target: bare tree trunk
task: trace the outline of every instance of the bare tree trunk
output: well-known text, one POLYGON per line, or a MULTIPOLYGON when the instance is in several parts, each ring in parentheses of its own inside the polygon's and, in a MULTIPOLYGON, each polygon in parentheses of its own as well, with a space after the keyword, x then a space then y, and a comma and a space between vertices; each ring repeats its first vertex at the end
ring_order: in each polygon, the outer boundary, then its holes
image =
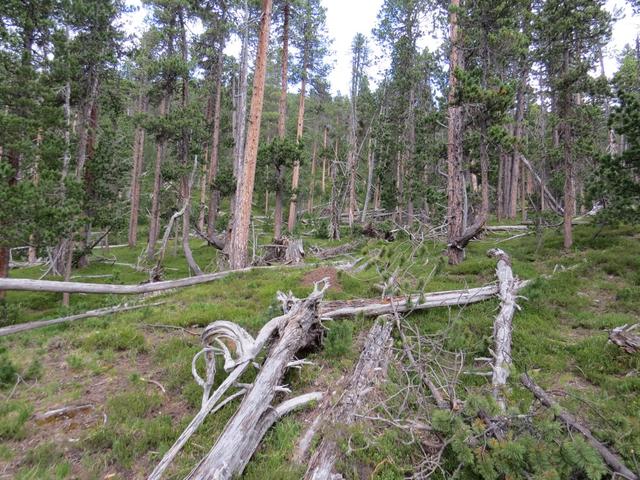
MULTIPOLYGON (((138 220, 140 200, 140 180, 143 168, 145 133, 145 129, 141 126, 137 126, 135 132, 134 137, 132 170, 130 194, 130 214, 128 236, 128 245, 133 248, 137 242, 138 220)), ((146 112, 147 106, 147 98, 145 94, 141 92, 138 97, 137 112, 142 113, 146 112)))
POLYGON ((263 0, 258 48, 254 76, 253 91, 249 121, 250 125, 247 138, 247 147, 241 175, 237 183, 236 196, 237 200, 235 205, 232 231, 228 242, 231 268, 241 268, 247 266, 248 239, 258 147, 264 94, 264 90, 272 1, 268 0, 263 0))
MULTIPOLYGON (((300 162, 295 160, 293 167, 292 182, 291 186, 292 190, 290 202, 288 221, 288 230, 291 234, 295 228, 297 216, 297 210, 298 192, 300 169, 300 162)), ((301 88, 299 96, 299 103, 296 140, 300 142, 303 134, 305 106, 306 84, 306 53, 305 51, 304 70, 302 76, 301 88)))
POLYGON ((335 240, 340 239, 340 215, 338 203, 338 196, 339 192, 337 184, 337 173, 338 151, 338 139, 336 138, 334 159, 331 164, 331 179, 332 185, 330 205, 330 219, 328 228, 329 230, 328 235, 330 239, 335 240))
POLYGON ((448 224, 448 251, 449 263, 454 265, 461 263, 464 257, 464 250, 457 245, 457 241, 463 234, 462 175, 462 138, 463 134, 462 123, 462 108, 456 104, 457 100, 457 86, 456 69, 462 68, 462 60, 459 49, 461 39, 459 38, 457 9, 460 5, 460 0, 451 0, 450 19, 450 40, 451 44, 450 63, 449 91, 448 100, 449 104, 448 111, 449 115, 448 136, 448 159, 447 163, 448 183, 447 189, 448 193, 448 210, 447 214, 448 224))
POLYGON ((367 183, 364 202, 363 207, 361 218, 361 222, 364 223, 365 221, 369 203, 371 199, 372 190, 373 184, 373 179, 375 167, 375 157, 374 152, 372 146, 371 140, 369 141, 368 162, 368 166, 367 183))
MULTIPOLYGON (((159 232, 160 202, 160 195, 162 179, 161 172, 162 164, 164 159, 166 147, 166 139, 162 134, 156 138, 156 156, 154 168, 154 179, 151 203, 151 208, 149 224, 149 234, 146 255, 149 260, 153 260, 155 253, 155 248, 159 232)), ((160 118, 165 117, 169 107, 170 97, 168 92, 165 92, 161 100, 158 114, 160 118)))
POLYGON ((518 186, 521 173, 520 168, 519 152, 523 135, 523 127, 525 108, 525 92, 527 87, 528 65, 524 65, 520 74, 520 80, 517 91, 516 100, 516 109, 514 131, 514 151, 512 152, 510 164, 511 170, 510 177, 508 218, 515 219, 517 214, 518 192, 518 186))

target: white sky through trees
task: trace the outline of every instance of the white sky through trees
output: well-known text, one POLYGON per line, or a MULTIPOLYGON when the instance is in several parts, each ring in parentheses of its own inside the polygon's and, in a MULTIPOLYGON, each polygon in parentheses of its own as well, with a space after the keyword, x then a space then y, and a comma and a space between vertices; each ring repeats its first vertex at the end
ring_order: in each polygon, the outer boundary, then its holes
MULTIPOLYGON (((333 39, 332 50, 329 60, 334 66, 329 76, 332 94, 340 93, 344 95, 348 94, 351 75, 351 43, 356 33, 362 33, 368 38, 372 56, 372 63, 367 72, 374 82, 381 77, 381 73, 388 65, 388 61, 372 37, 371 30, 375 26, 377 15, 384 0, 321 0, 327 11, 327 25, 329 36, 333 39)), ((640 15, 634 15, 629 5, 623 0, 608 0, 606 5, 608 10, 618 19, 613 23, 612 38, 605 51, 605 70, 609 77, 617 70, 619 54, 626 44, 634 46, 636 37, 640 32, 640 15)), ((139 36, 147 27, 144 23, 147 12, 142 8, 141 0, 127 0, 128 4, 138 8, 137 11, 127 14, 124 20, 128 33, 139 36)), ((427 27, 425 35, 419 46, 435 50, 440 42, 427 27)), ((239 52, 239 42, 233 39, 226 50, 228 54, 237 56, 239 52)), ((296 87, 290 87, 290 91, 297 92, 296 87)))

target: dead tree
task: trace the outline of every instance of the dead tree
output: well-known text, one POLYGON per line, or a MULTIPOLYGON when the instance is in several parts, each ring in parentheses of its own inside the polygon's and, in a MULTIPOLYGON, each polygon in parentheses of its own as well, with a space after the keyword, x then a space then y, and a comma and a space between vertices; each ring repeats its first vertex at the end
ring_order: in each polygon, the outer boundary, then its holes
POLYGON ((492 367, 493 371, 492 378, 493 395, 502 411, 506 411, 506 402, 503 394, 509 375, 512 362, 511 354, 512 332, 512 322, 516 307, 517 280, 513 275, 510 258, 503 250, 495 248, 488 251, 487 255, 498 259, 496 272, 498 279, 499 297, 501 301, 500 310, 494 322, 493 332, 494 350, 491 352, 494 360, 492 367))
POLYGON ((304 479, 329 480, 334 478, 334 467, 339 454, 338 440, 332 431, 353 424, 372 390, 386 374, 386 370, 390 359, 391 348, 391 332, 393 325, 393 318, 390 314, 379 318, 369 332, 359 359, 337 403, 333 406, 329 406, 317 416, 322 420, 313 422, 308 432, 303 436, 303 440, 313 437, 314 430, 321 422, 325 430, 325 434, 310 461, 304 479))
POLYGON ((241 474, 266 432, 279 418, 295 408, 320 399, 323 394, 315 392, 299 396, 283 402, 276 406, 272 405, 279 392, 290 392, 281 383, 288 368, 299 366, 305 361, 296 360, 295 355, 298 351, 313 344, 319 337, 321 327, 317 308, 329 284, 325 280, 316 285, 312 293, 304 300, 293 299, 288 312, 271 320, 261 329, 255 339, 238 325, 225 321, 213 322, 203 333, 204 349, 194 357, 193 365, 194 375, 204 391, 201 410, 195 417, 150 476, 150 480, 159 478, 185 443, 206 417, 219 403, 222 397, 239 379, 249 366, 256 365, 255 361, 265 345, 271 344, 265 361, 259 368, 259 374, 250 386, 241 385, 237 397, 245 389, 244 399, 209 453, 186 478, 193 479, 229 479, 241 474), (231 372, 214 393, 210 393, 214 381, 216 353, 221 353, 225 358, 224 369, 231 372), (196 372, 195 363, 199 356, 205 356, 206 378, 202 379, 196 372), (227 344, 233 344, 233 354, 227 344))
POLYGON ((556 402, 540 387, 535 382, 527 373, 521 375, 521 381, 524 386, 531 391, 536 398, 545 406, 552 409, 556 418, 562 420, 568 427, 582 434, 590 445, 601 455, 604 460, 614 472, 623 478, 630 480, 639 480, 638 475, 633 472, 625 465, 617 454, 613 452, 593 436, 589 428, 579 422, 575 416, 565 410, 556 402))

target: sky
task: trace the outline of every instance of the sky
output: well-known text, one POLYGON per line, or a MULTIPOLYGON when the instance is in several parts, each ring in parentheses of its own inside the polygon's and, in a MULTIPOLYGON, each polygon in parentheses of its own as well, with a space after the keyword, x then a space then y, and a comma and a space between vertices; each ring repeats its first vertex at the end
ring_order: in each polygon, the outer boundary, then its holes
MULTIPOLYGON (((372 56, 378 58, 378 62, 370 67, 368 72, 374 81, 380 78, 380 71, 388 65, 388 60, 381 56, 381 52, 372 37, 371 32, 376 23, 377 14, 384 0, 321 0, 327 11, 327 26, 329 35, 333 40, 331 60, 334 66, 329 76, 332 93, 340 92, 345 95, 349 90, 351 71, 351 42, 356 33, 364 33, 369 39, 369 45, 372 51, 372 56)), ((620 18, 613 24, 612 39, 605 51, 605 72, 610 77, 617 69, 617 56, 626 44, 634 44, 636 35, 640 34, 640 15, 633 15, 631 9, 624 0, 607 0, 606 7, 610 12, 617 12, 615 16, 620 18)), ((125 25, 129 33, 140 34, 145 28, 143 24, 146 12, 142 8, 126 16, 125 25)), ((439 40, 427 36, 419 47, 438 48, 439 40)), ((230 43, 225 53, 237 55, 239 51, 238 41, 230 43)), ((130 5, 141 7, 141 0, 127 0, 130 5)))

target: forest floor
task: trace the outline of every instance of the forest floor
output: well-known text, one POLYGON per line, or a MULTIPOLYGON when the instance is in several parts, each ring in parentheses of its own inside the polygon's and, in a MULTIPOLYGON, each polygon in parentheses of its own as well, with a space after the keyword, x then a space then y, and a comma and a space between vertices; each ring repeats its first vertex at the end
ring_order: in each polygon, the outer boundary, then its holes
MULTIPOLYGON (((155 295, 153 301, 167 302, 161 306, 22 333, 0 339, 0 380, 20 376, 0 388, 0 478, 33 479, 112 479, 145 478, 199 408, 202 392, 191 376, 191 359, 200 348, 198 334, 206 324, 221 319, 237 322, 254 335, 265 322, 278 314, 277 290, 292 291, 298 298, 308 295, 314 281, 329 275, 333 285, 326 295, 329 300, 380 296, 373 286, 380 278, 374 264, 355 274, 335 270, 328 261, 318 263, 308 258, 309 266, 236 274, 214 282, 155 295), (90 405, 69 417, 39 423, 33 415, 69 405, 90 405)), ((442 256, 443 243, 428 240, 418 247, 402 235, 395 241, 363 240, 354 256, 373 255, 389 269, 402 271, 402 289, 427 292, 484 285, 495 280, 495 260, 486 256, 487 249, 497 246, 511 254, 515 275, 536 281, 520 292, 520 310, 514 317, 513 352, 514 365, 507 402, 514 412, 529 412, 533 396, 518 383, 518 374, 527 370, 560 404, 590 425, 595 435, 618 452, 632 469, 640 464, 640 357, 629 355, 607 341, 607 329, 640 321, 640 231, 629 228, 604 229, 596 236, 596 227, 577 226, 574 250, 563 253, 561 232, 549 229, 540 243, 534 234, 502 242, 512 234, 490 234, 470 244, 465 262, 451 268, 442 256)), ((399 434, 391 428, 372 425, 369 433, 354 431, 339 466, 346 478, 404 479, 420 448, 399 442, 399 434)), ((488 356, 493 325, 498 299, 462 307, 413 313, 404 320, 426 334, 447 330, 445 348, 464 352, 469 365, 475 357, 488 356)), ((358 318, 330 323, 322 349, 309 355, 314 364, 288 374, 287 382, 295 394, 324 389, 350 370, 359 355, 358 341, 373 322, 358 318)), ((290 454, 309 414, 309 408, 287 416, 270 430, 241 478, 248 479, 298 479, 304 470, 291 465, 290 454)), ((128 301, 122 297, 73 294, 70 309, 60 308, 60 294, 8 292, 0 317, 6 324, 55 317, 128 301)), ((108 251, 96 249, 91 264, 73 275, 114 275, 108 278, 73 279, 77 281, 132 284, 145 280, 147 276, 119 263, 135 263, 140 249, 114 248, 108 251)), ((166 478, 182 478, 208 451, 237 406, 238 400, 209 417, 178 457, 166 478)), ((491 392, 487 377, 463 376, 460 397, 491 392)), ((186 263, 180 254, 167 252, 166 279, 186 277, 186 263)), ((215 270, 215 253, 201 241, 193 240, 194 253, 200 265, 215 270)), ((38 267, 10 271, 13 277, 38 278, 43 272, 38 267)), ((305 237, 305 247, 329 245, 326 240, 305 237)))

